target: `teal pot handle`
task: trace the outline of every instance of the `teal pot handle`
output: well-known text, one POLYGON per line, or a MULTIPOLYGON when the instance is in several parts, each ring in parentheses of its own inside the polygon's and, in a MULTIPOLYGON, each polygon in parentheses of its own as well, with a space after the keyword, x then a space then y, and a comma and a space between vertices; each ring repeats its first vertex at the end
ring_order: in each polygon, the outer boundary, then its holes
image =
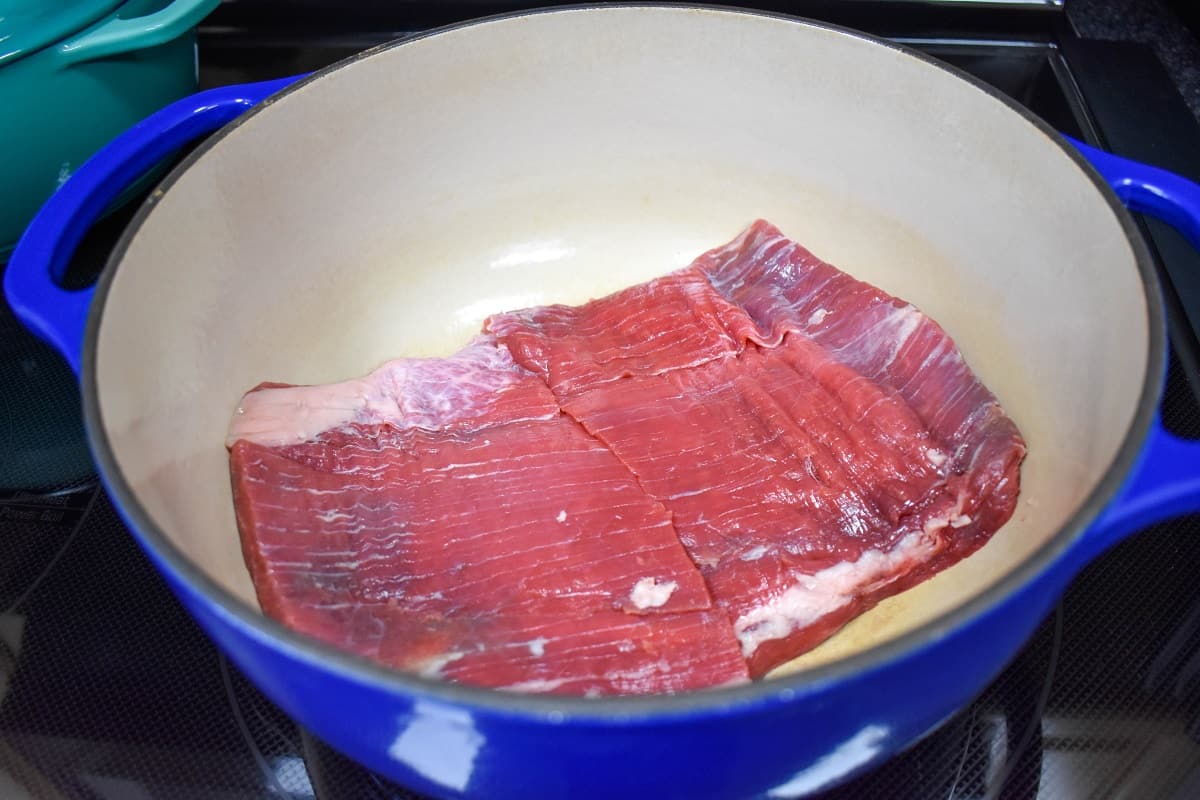
POLYGON ((152 13, 128 19, 117 16, 90 28, 60 44, 56 48, 58 59, 66 65, 100 59, 164 44, 177 38, 193 28, 219 5, 220 0, 173 0, 166 7, 152 13))

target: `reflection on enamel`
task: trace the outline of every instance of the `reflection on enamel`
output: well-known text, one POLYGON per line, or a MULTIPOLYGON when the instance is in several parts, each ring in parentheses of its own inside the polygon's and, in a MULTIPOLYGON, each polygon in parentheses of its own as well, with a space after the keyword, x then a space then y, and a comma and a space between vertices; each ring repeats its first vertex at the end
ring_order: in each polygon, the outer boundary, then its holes
POLYGON ((503 269, 550 262, 569 257, 575 253, 575 249, 567 246, 560 240, 537 242, 527 242, 516 246, 504 255, 490 262, 491 269, 503 269))
POLYGON ((539 305, 542 301, 541 296, 534 294, 515 294, 509 295, 492 296, 464 306, 454 311, 456 319, 460 324, 476 328, 481 325, 484 319, 492 314, 539 305))
POLYGON ((773 798, 796 798, 808 795, 834 783, 854 770, 871 762, 882 750, 890 730, 884 725, 873 724, 867 726, 835 749, 795 775, 788 781, 768 791, 767 796, 773 798))
POLYGON ((435 784, 459 792, 465 791, 470 780, 478 753, 485 741, 483 736, 475 727, 470 713, 464 710, 449 708, 419 699, 414 705, 412 718, 402 723, 400 732, 388 749, 389 756, 435 784))

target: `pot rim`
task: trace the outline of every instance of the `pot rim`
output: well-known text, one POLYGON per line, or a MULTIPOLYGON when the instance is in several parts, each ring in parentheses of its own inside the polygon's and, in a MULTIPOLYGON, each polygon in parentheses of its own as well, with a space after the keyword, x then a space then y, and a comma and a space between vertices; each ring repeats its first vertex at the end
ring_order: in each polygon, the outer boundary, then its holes
POLYGON ((978 78, 909 47, 856 30, 786 14, 716 5, 685 3, 656 4, 622 3, 618 4, 560 6, 503 13, 442 26, 405 38, 378 45, 313 73, 252 108, 204 140, 174 168, 144 202, 111 253, 95 289, 83 343, 81 380, 85 421, 92 450, 117 508, 160 568, 217 607, 243 633, 317 669, 340 673, 343 678, 392 694, 436 700, 495 713, 559 722, 582 719, 609 725, 732 710, 792 700, 914 654, 1008 599, 1046 570, 1080 540, 1092 522, 1111 501, 1138 460, 1161 396, 1166 334, 1161 289, 1153 261, 1133 219, 1097 170, 1049 124, 978 78), (519 694, 428 678, 387 667, 290 629, 233 595, 183 554, 142 506, 116 461, 100 414, 96 366, 99 332, 106 298, 122 258, 161 195, 213 146, 282 97, 358 60, 450 31, 537 14, 620 11, 635 9, 693 11, 755 16, 841 34, 906 55, 961 78, 1009 108, 1053 142, 1088 176, 1117 218, 1133 250, 1144 292, 1149 329, 1147 366, 1133 419, 1104 475, 1061 528, 1026 559, 977 596, 905 634, 833 662, 779 677, 735 686, 677 694, 594 698, 519 694))

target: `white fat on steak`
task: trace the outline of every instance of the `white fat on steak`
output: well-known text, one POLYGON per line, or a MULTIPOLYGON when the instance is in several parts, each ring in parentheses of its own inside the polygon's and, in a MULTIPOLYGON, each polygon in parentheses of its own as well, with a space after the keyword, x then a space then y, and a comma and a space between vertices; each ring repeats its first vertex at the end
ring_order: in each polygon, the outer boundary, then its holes
MULTIPOLYGON (((523 382, 532 374, 513 362, 510 352, 490 336, 478 336, 470 345, 449 358, 419 358, 391 360, 364 377, 331 384, 266 388, 244 394, 233 416, 225 444, 229 448, 240 439, 272 448, 313 440, 323 433, 353 424, 384 424, 399 428, 443 429, 485 415, 488 405, 498 401, 505 391, 523 382)), ((557 414, 557 409, 533 407, 527 419, 548 419, 557 414)))
POLYGON ((782 638, 813 623, 849 603, 856 597, 890 582, 906 573, 906 565, 926 561, 937 548, 935 540, 921 532, 907 534, 889 553, 874 549, 865 551, 856 561, 840 563, 811 575, 800 575, 793 586, 768 602, 742 614, 735 622, 734 627, 746 658, 752 655, 763 642, 782 638))
POLYGON ((673 581, 665 581, 659 584, 654 577, 645 577, 638 580, 630 594, 630 600, 634 607, 638 609, 657 608, 663 606, 669 599, 677 587, 677 583, 673 581))

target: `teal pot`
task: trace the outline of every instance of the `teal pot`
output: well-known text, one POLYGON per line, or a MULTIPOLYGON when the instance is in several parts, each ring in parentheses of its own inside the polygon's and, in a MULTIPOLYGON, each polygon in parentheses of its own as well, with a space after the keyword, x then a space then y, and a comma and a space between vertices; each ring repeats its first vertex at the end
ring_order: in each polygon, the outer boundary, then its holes
MULTIPOLYGON (((34 213, 72 173, 103 145, 150 113, 194 91, 197 83, 195 25, 219 3, 215 0, 0 0, 0 109, 6 124, 0 124, 0 266, 4 263, 34 213)), ((43 492, 70 489, 91 478, 94 470, 85 440, 76 378, 51 349, 22 329, 4 301, 0 299, 0 495, 11 490, 43 492)), ((109 205, 110 210, 138 194, 161 170, 152 171, 109 205)))
POLYGON ((4 260, 39 207, 84 161, 109 140, 155 110, 194 91, 198 82, 194 26, 219 4, 219 0, 0 0, 0 104, 6 118, 20 123, 2 126, 0 145, 9 156, 0 160, 0 183, 4 188, 4 201, 0 206, 0 260, 4 260))

